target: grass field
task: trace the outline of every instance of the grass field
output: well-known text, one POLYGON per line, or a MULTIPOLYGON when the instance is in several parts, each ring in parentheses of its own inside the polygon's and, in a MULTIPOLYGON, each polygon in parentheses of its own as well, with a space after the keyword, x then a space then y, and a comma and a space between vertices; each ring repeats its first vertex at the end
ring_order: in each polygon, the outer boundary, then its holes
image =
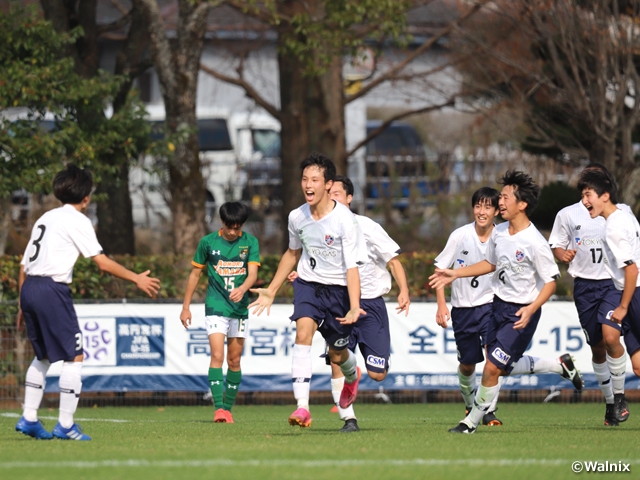
MULTIPOLYGON (((515 404, 502 404, 498 412, 505 425, 501 427, 480 427, 475 435, 454 435, 446 432, 461 419, 462 404, 356 405, 361 432, 346 434, 337 431, 343 425, 327 405, 312 405, 313 425, 307 429, 289 427, 286 420, 294 407, 270 406, 234 407, 235 424, 216 424, 212 423, 213 407, 81 408, 75 417, 86 433, 94 437, 91 442, 59 441, 36 441, 14 431, 19 411, 0 411, 0 479, 132 478, 161 479, 190 478, 245 479, 423 479, 560 479, 594 475, 586 472, 575 474, 571 468, 574 461, 602 461, 630 463, 631 473, 610 473, 604 477, 640 478, 640 410, 632 403, 629 421, 617 428, 603 427, 604 404, 515 404)), ((57 411, 39 412, 49 430, 55 425, 57 411)))

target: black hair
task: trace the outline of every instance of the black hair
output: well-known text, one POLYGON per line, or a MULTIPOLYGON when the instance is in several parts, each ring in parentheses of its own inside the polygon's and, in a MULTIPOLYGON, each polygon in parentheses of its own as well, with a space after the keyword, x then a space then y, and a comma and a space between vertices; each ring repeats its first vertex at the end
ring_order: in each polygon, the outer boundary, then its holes
POLYGON ((336 175, 334 179, 334 183, 339 182, 341 182, 345 191, 347 195, 349 195, 353 196, 354 194, 354 187, 352 182, 348 177, 341 175, 336 175))
POLYGON ((538 205, 540 193, 540 188, 534 181, 530 175, 522 171, 512 170, 505 173, 499 182, 504 186, 512 186, 514 189, 514 194, 517 200, 526 202, 527 206, 524 213, 529 217, 538 205))
POLYGON ((69 204, 76 205, 81 203, 83 199, 91 194, 94 186, 92 174, 88 169, 81 169, 74 164, 70 163, 65 169, 57 173, 53 181, 53 189, 55 197, 64 204, 69 204))
POLYGON ((603 168, 585 168, 581 174, 577 186, 579 191, 582 192, 586 189, 593 189, 599 197, 605 193, 609 193, 610 201, 615 204, 618 204, 617 190, 617 186, 614 179, 606 168, 602 167, 603 168))
POLYGON ((475 204, 488 202, 497 210, 499 207, 499 200, 500 192, 494 188, 488 187, 482 187, 473 193, 471 200, 471 206, 475 208, 475 204))
POLYGON ((226 227, 240 227, 246 222, 250 215, 251 211, 246 205, 240 202, 227 202, 220 206, 219 212, 221 220, 226 227))
POLYGON ((312 152, 302 161, 300 165, 300 169, 301 173, 308 167, 315 166, 319 168, 323 173, 324 178, 325 182, 331 181, 335 180, 336 174, 336 168, 334 164, 331 159, 324 155, 320 153, 316 152, 312 152))

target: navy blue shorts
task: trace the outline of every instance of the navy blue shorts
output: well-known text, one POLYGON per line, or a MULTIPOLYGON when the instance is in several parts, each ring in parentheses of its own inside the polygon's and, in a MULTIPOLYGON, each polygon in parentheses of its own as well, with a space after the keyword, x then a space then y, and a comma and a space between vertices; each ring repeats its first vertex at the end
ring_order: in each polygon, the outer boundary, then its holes
POLYGON ((349 342, 349 349, 355 352, 356 345, 358 346, 363 357, 368 371, 383 373, 387 371, 389 367, 390 348, 390 339, 389 320, 385 302, 381 297, 373 299, 361 299, 360 306, 368 314, 365 316, 361 316, 353 326, 353 330, 349 342))
POLYGON ((483 347, 486 345, 487 336, 493 307, 491 303, 479 306, 463 308, 454 306, 451 310, 451 316, 458 355, 459 362, 464 365, 473 365, 484 361, 483 347))
POLYGON ((348 347, 350 337, 354 324, 344 325, 336 321, 336 317, 344 317, 350 308, 350 303, 347 286, 327 285, 307 281, 297 278, 294 282, 294 313, 290 318, 293 322, 304 317, 312 318, 318 325, 318 330, 331 348, 335 350, 342 350, 348 347))
POLYGON ((494 296, 492 313, 487 335, 487 344, 488 360, 501 369, 510 374, 514 364, 519 360, 527 349, 532 339, 541 316, 541 308, 531 315, 528 325, 523 329, 517 330, 512 327, 520 318, 514 315, 519 309, 527 305, 502 301, 498 296, 494 296))
POLYGON ((640 289, 636 288, 628 309, 628 313, 623 320, 622 325, 625 345, 627 350, 627 354, 631 357, 634 353, 640 350, 640 289))
POLYGON ((574 301, 577 309, 580 322, 588 344, 594 346, 600 343, 603 338, 602 329, 602 325, 607 325, 621 332, 623 327, 611 320, 611 314, 620 304, 622 291, 616 289, 612 279, 595 280, 591 280, 579 278, 575 278, 574 283, 574 301))
POLYGON ((77 317, 68 285, 54 282, 50 277, 37 277, 27 276, 21 290, 20 303, 27 330, 28 335, 36 355, 39 360, 47 359, 52 363, 59 361, 73 361, 76 356, 83 354, 83 340, 77 317))

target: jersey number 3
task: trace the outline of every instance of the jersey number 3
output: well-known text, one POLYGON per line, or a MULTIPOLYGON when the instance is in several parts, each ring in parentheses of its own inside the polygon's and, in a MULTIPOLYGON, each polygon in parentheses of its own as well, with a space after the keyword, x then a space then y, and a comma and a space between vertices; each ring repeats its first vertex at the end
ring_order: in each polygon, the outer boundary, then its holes
POLYGON ((42 241, 46 228, 44 225, 38 225, 39 226, 37 228, 41 230, 39 237, 32 242, 33 244, 36 248, 36 250, 33 256, 29 258, 29 262, 31 262, 35 260, 38 256, 40 252, 40 246, 41 248, 40 242, 42 241))

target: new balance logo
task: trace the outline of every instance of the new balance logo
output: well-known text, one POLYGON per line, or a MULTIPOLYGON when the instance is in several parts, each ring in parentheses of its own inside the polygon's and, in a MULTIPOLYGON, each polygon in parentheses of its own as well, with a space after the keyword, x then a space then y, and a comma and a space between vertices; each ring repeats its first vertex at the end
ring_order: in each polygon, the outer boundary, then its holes
POLYGON ((576 230, 580 230, 581 229, 581 225, 577 225, 575 228, 576 230))
POLYGON ((469 253, 467 250, 463 250, 462 249, 461 254, 466 255, 469 253))

